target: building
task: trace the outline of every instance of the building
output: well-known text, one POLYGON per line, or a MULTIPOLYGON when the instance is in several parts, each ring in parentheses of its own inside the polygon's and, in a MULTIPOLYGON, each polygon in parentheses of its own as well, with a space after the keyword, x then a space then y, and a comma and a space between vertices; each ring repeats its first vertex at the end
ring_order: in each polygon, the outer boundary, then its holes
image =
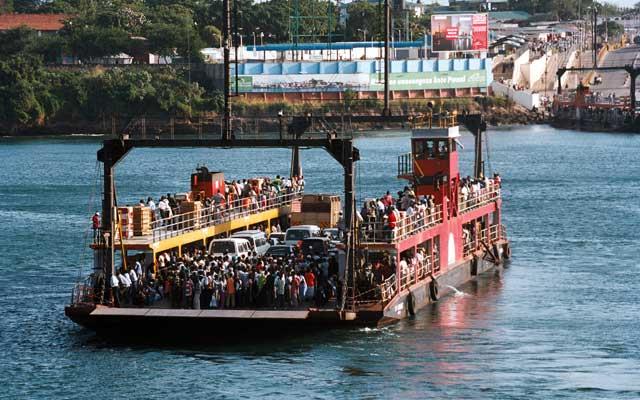
POLYGON ((61 30, 64 26, 64 22, 69 19, 72 15, 64 14, 12 14, 4 14, 0 15, 0 32, 14 29, 22 27, 26 27, 36 31, 38 35, 55 33, 61 30))

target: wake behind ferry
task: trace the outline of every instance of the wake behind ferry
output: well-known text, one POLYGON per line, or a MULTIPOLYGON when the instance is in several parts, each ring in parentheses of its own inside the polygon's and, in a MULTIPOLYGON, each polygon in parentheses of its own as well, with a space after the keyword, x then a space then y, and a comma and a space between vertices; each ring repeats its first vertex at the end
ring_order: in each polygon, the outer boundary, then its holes
MULTIPOLYGON (((491 179, 483 173, 482 134, 486 127, 480 115, 428 115, 411 118, 410 152, 399 156, 395 168, 403 190, 393 194, 387 192, 356 206, 354 172, 360 154, 351 135, 338 135, 336 129, 327 129, 329 117, 294 117, 277 135, 177 138, 121 136, 105 140, 97 158, 104 165, 103 212, 94 216, 93 272, 75 286, 65 313, 74 322, 111 338, 165 336, 193 339, 205 336, 255 334, 323 327, 382 326, 414 315, 416 311, 484 272, 502 265, 511 253, 501 214, 501 179, 496 173, 491 179), (191 176, 189 191, 154 200, 150 197, 135 206, 117 206, 113 176, 116 164, 134 147, 191 147, 253 148, 284 147, 293 149, 290 177, 259 177, 233 181, 225 180, 224 174, 200 166, 191 176), (344 168, 344 194, 305 194, 298 152, 301 147, 325 148, 344 168), (476 136, 474 177, 462 178, 459 169, 459 119, 476 136)), ((376 116, 361 116, 358 122, 373 120, 376 116)))

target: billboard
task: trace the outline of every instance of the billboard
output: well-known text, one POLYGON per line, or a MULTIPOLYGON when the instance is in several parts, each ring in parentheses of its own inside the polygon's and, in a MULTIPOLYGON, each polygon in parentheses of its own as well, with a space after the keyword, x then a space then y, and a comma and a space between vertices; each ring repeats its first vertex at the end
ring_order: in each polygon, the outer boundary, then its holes
MULTIPOLYGON (((337 92, 349 89, 356 91, 383 91, 384 85, 379 74, 375 73, 358 73, 352 74, 260 75, 243 75, 239 77, 239 92, 337 92)), ((456 71, 418 72, 390 73, 389 82, 391 90, 428 90, 481 87, 486 87, 488 83, 486 70, 464 70, 456 71)))
POLYGON ((456 52, 487 51, 488 45, 488 19, 487 14, 436 14, 431 16, 432 44, 432 51, 437 52, 446 52, 451 51, 456 52))

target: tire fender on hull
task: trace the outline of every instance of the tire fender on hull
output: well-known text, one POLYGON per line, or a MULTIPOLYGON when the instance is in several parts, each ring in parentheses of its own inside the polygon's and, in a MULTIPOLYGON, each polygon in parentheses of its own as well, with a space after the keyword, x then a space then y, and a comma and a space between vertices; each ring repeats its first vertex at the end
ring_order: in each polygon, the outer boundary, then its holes
POLYGON ((429 284, 429 292, 430 300, 434 302, 438 300, 439 296, 439 291, 438 284, 435 278, 432 278, 432 279, 429 284))
POLYGON ((409 316, 415 316, 415 312, 416 306, 415 302, 416 302, 414 294, 411 292, 409 292, 406 298, 407 312, 409 316))

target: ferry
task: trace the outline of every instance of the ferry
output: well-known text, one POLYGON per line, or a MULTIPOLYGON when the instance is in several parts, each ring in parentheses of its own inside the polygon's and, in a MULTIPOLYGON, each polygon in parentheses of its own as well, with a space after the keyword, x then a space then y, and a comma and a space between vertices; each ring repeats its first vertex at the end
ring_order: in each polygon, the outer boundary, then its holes
MULTIPOLYGON (((338 135, 334 129, 312 132, 313 127, 327 126, 326 117, 295 117, 278 134, 247 138, 225 136, 189 138, 121 136, 105 140, 97 158, 104 166, 102 225, 91 248, 94 254, 93 272, 73 288, 70 302, 65 308, 65 315, 78 324, 110 338, 166 336, 186 340, 222 335, 235 336, 289 332, 308 329, 316 330, 331 327, 381 326, 414 316, 420 309, 446 295, 477 276, 504 265, 512 254, 502 219, 501 181, 484 178, 482 158, 482 134, 486 126, 479 115, 449 115, 438 117, 430 115, 410 118, 411 136, 407 146, 411 152, 397 156, 397 178, 405 183, 417 198, 430 198, 430 205, 420 213, 397 212, 395 224, 376 218, 367 218, 356 211, 354 173, 360 155, 351 135, 338 135), (344 172, 344 193, 324 197, 334 200, 340 194, 344 202, 340 206, 343 216, 336 250, 340 255, 340 278, 343 293, 322 306, 306 304, 290 308, 179 309, 164 305, 142 306, 116 306, 107 291, 111 276, 134 254, 143 255, 145 267, 157 272, 161 253, 172 250, 180 254, 184 249, 193 247, 208 248, 211 241, 237 231, 261 225, 268 234, 276 224, 285 229, 293 223, 305 223, 305 214, 315 211, 302 205, 306 196, 301 191, 288 193, 269 202, 250 209, 231 209, 223 215, 211 215, 209 211, 193 205, 197 196, 209 196, 224 183, 224 175, 201 168, 191 176, 191 200, 185 195, 188 206, 166 223, 149 225, 148 217, 143 210, 120 209, 116 206, 113 173, 116 165, 132 148, 174 147, 265 148, 283 147, 292 149, 292 177, 300 174, 298 148, 323 148, 342 165, 344 172), (463 179, 459 170, 460 122, 476 136, 474 176, 479 183, 471 195, 462 188, 463 179), (392 269, 382 280, 373 281, 362 278, 371 275, 371 266, 382 263, 392 269), (123 228, 132 218, 135 224, 133 232, 123 228), (324 122, 320 123, 313 118, 322 118, 324 122)), ((326 227, 335 230, 336 218, 329 218, 326 227)), ((380 116, 361 116, 358 121, 370 121, 380 116)))

